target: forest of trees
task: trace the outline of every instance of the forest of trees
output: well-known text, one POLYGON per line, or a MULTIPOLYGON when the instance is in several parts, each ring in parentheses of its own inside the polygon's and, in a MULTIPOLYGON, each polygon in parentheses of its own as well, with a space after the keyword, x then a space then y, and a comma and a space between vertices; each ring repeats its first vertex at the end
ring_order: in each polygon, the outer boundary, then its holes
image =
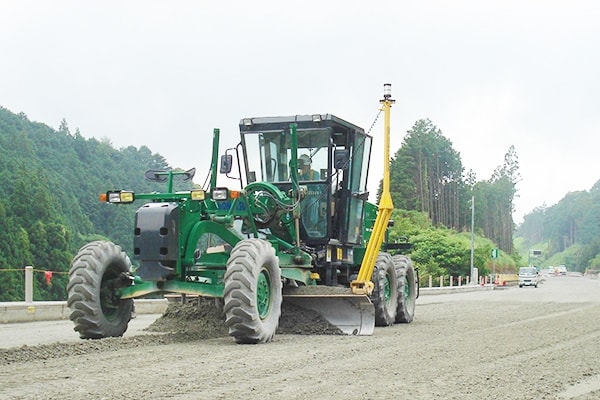
POLYGON ((513 202, 517 190, 516 186, 520 179, 518 168, 518 158, 514 147, 509 148, 505 156, 504 163, 496 169, 489 180, 477 181, 475 174, 471 170, 465 174, 459 152, 452 148, 452 144, 430 120, 418 120, 407 133, 400 148, 391 161, 390 168, 391 179, 390 188, 395 208, 414 210, 426 213, 434 226, 441 226, 457 230, 471 230, 471 199, 475 200, 475 226, 483 236, 495 242, 501 250, 509 254, 513 254, 513 238, 514 224, 512 216, 514 207, 513 202))
POLYGON ((600 180, 588 191, 570 192, 554 206, 540 206, 524 217, 524 221, 519 227, 516 233, 524 242, 522 247, 538 249, 543 253, 538 262, 545 264, 545 260, 551 261, 553 256, 558 253, 565 253, 559 261, 570 269, 582 272, 587 268, 600 270, 600 180))

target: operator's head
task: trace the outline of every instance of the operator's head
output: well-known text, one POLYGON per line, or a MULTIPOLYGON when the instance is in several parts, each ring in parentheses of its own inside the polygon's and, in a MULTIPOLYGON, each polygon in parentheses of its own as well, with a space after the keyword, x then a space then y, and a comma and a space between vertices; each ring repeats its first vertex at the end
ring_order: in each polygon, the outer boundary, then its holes
POLYGON ((311 161, 309 156, 305 154, 304 154, 300 156, 298 160, 299 168, 303 170, 309 169, 311 164, 311 161))

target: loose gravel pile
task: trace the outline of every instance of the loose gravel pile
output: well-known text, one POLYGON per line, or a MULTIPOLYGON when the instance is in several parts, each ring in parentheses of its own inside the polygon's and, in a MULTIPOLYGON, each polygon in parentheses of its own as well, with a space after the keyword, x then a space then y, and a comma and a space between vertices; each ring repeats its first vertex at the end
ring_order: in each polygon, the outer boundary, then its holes
MULTIPOLYGON (((219 304, 213 300, 199 298, 185 304, 173 303, 169 305, 164 315, 146 329, 152 332, 166 332, 172 334, 187 336, 191 340, 221 337, 228 335, 228 330, 225 324, 225 316, 219 304)), ((279 325, 276 334, 318 335, 331 335, 344 334, 338 328, 330 324, 316 312, 304 309, 286 302, 282 303, 282 314, 279 321, 279 325)))
POLYGON ((103 352, 116 351, 126 348, 133 348, 167 344, 177 341, 177 337, 169 335, 155 335, 149 334, 147 335, 138 336, 127 338, 106 338, 98 340, 85 340, 75 343, 59 343, 31 346, 23 346, 14 348, 0 349, 0 365, 53 359, 78 355, 84 355, 103 352))

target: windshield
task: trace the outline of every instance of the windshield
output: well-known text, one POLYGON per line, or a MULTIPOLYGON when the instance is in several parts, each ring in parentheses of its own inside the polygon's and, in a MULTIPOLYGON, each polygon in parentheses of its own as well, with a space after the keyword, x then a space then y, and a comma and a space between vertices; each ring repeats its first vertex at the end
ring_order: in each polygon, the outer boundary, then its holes
POLYGON ((519 273, 520 274, 526 275, 531 274, 537 274, 537 270, 534 268, 530 267, 526 267, 524 268, 520 268, 519 273))
MULTIPOLYGON (((290 135, 285 131, 268 131, 264 132, 249 132, 244 134, 248 172, 248 182, 254 182, 258 181, 275 183, 289 181, 291 177, 289 169, 292 156, 290 135)), ((327 179, 329 132, 325 129, 309 129, 298 131, 298 153, 299 181, 323 181, 327 179)))

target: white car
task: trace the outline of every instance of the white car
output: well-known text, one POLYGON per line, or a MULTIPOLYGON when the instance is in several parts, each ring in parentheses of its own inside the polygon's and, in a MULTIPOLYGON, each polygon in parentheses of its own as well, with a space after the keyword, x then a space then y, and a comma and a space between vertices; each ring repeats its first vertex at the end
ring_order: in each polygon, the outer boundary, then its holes
POLYGON ((534 267, 521 267, 519 270, 519 287, 521 288, 524 286, 533 286, 537 289, 538 283, 538 270, 534 267))

